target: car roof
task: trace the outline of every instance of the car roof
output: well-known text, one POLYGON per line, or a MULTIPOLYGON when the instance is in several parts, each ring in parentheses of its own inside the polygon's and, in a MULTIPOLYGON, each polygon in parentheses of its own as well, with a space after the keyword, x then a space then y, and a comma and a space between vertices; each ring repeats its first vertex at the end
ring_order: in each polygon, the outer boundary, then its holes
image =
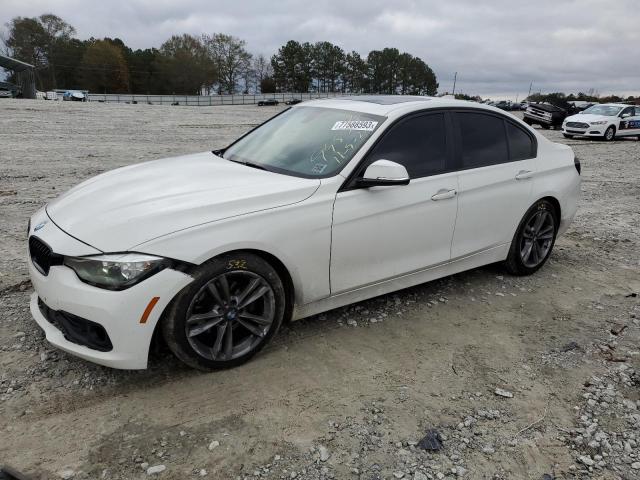
POLYGON ((347 96, 322 99, 307 101, 302 105, 295 108, 303 108, 311 106, 316 107, 330 108, 353 111, 383 116, 387 116, 399 110, 404 113, 416 110, 449 107, 474 107, 480 109, 505 113, 500 110, 493 107, 475 102, 460 100, 449 98, 402 95, 364 95, 360 96, 347 96))
POLYGON ((611 103, 605 103, 601 104, 597 103, 594 103, 593 106, 607 106, 618 107, 622 108, 625 107, 634 106, 631 104, 611 103))

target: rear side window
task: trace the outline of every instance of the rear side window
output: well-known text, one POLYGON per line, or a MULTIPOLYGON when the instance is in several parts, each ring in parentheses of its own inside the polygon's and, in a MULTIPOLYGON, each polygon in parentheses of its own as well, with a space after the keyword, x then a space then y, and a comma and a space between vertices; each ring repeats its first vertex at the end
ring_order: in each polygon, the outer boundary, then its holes
POLYGON ((510 156, 511 161, 515 161, 529 159, 535 157, 535 147, 532 138, 522 129, 509 122, 506 122, 507 130, 507 135, 509 144, 510 156))
POLYGON ((462 168, 474 168, 503 163, 509 160, 507 141, 505 132, 504 121, 500 118, 482 113, 470 112, 457 112, 456 116, 460 134, 460 144, 462 168))
POLYGON ((393 126, 372 149, 369 155, 368 164, 381 159, 391 160, 405 166, 411 179, 418 178, 443 172, 446 168, 447 160, 446 129, 443 113, 416 116, 406 119, 393 126))

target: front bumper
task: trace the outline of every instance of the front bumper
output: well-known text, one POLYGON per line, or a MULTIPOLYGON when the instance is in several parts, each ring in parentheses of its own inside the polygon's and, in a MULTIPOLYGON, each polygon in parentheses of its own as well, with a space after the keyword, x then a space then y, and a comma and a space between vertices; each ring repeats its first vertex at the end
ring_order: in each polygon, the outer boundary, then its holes
MULTIPOLYGON (((181 289, 192 281, 192 277, 176 270, 166 269, 125 290, 113 291, 102 289, 83 283, 71 269, 63 265, 52 265, 47 276, 43 275, 29 258, 27 263, 34 290, 29 304, 32 316, 45 333, 47 340, 53 345, 75 356, 109 367, 124 369, 144 369, 147 365, 150 343, 156 325, 166 306, 181 289), (47 319, 38 299, 50 309, 84 319, 103 328, 112 346, 111 350, 92 348, 84 345, 67 332, 66 338, 62 330, 47 319), (142 316, 150 302, 154 297, 160 297, 145 321, 141 323, 142 316)), ((54 225, 47 225, 47 229, 36 234, 56 251, 56 244, 64 233, 54 225)))
POLYGON ((599 137, 603 136, 606 128, 606 124, 604 127, 600 126, 591 126, 587 129, 566 127, 567 126, 563 125, 562 130, 563 133, 569 135, 584 136, 588 136, 599 137))
POLYGON ((529 120, 530 121, 535 124, 543 124, 547 125, 552 126, 554 122, 552 118, 543 117, 529 112, 524 113, 524 118, 529 120))

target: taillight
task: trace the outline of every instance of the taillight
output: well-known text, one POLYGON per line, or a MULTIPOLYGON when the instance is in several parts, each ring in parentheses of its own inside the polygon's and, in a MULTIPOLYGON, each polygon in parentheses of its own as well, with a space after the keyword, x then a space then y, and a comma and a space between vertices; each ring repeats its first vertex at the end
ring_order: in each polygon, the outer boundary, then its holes
POLYGON ((574 164, 577 171, 580 176, 581 173, 581 165, 580 160, 576 157, 574 157, 574 164))

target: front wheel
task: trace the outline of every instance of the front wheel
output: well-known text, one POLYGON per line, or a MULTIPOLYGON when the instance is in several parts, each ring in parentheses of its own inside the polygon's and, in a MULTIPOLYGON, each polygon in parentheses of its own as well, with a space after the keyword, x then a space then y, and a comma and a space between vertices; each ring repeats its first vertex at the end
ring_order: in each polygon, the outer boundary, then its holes
POLYGON ((512 242, 506 262, 506 267, 509 272, 517 276, 529 275, 537 271, 547 260, 550 255, 555 242, 558 228, 558 218, 554 207, 548 200, 540 200, 527 211, 520 223, 512 242))
POLYGON ((572 139, 573 137, 574 136, 569 134, 563 133, 563 135, 565 138, 572 139))
POLYGON ((605 141, 611 141, 615 139, 615 135, 616 131, 614 126, 609 126, 611 127, 608 127, 604 134, 604 137, 603 137, 605 141))
POLYGON ((164 339, 174 354, 187 365, 200 370, 211 370, 234 367, 247 361, 262 349, 276 333, 282 322, 285 310, 285 291, 282 281, 273 267, 259 256, 249 253, 240 252, 235 254, 226 254, 206 262, 194 273, 194 281, 182 290, 172 302, 163 320, 162 331, 164 339))

